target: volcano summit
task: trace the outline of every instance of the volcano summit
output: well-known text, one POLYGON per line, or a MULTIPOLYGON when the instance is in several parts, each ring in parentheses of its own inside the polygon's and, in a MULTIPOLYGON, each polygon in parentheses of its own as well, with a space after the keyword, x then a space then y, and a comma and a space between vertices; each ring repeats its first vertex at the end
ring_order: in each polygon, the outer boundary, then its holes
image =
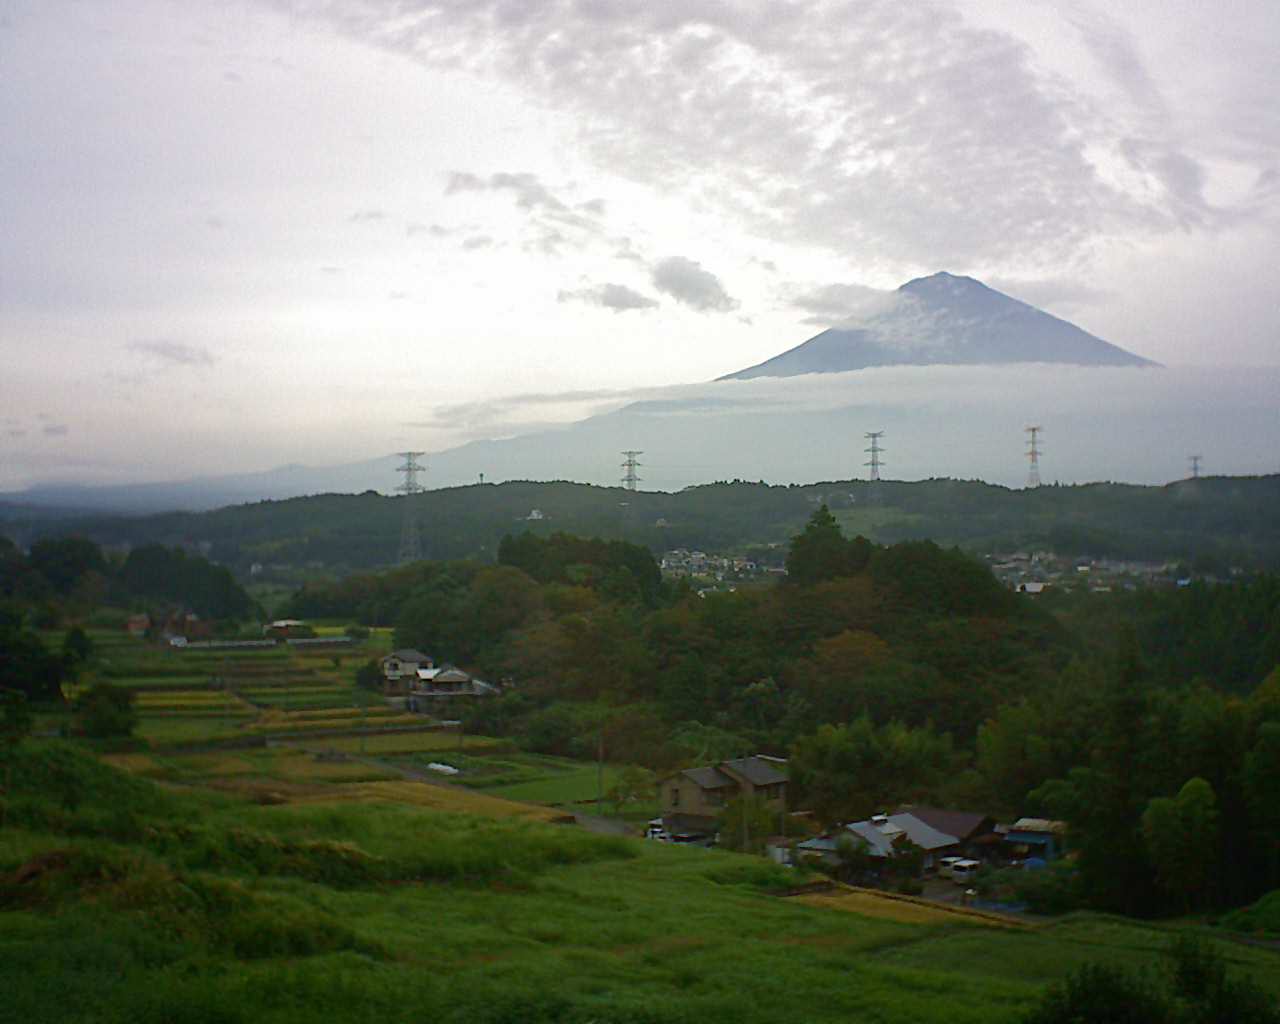
POLYGON ((839 372, 891 365, 977 365, 1023 363, 1056 363, 1083 366, 1152 366, 1159 365, 1100 339, 1068 322, 990 288, 975 279, 943 272, 906 282, 891 294, 888 308, 847 327, 833 327, 763 363, 717 378, 723 380, 839 372))

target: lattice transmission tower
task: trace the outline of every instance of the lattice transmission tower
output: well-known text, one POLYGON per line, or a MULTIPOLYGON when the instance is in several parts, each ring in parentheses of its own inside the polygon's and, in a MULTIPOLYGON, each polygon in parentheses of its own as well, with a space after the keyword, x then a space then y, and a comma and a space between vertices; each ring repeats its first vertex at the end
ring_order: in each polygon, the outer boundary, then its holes
POLYGON ((1200 466, 1203 456, 1198 454, 1188 456, 1190 466, 1192 479, 1198 479, 1200 475, 1200 466))
POLYGON ((880 487, 880 470, 884 463, 881 458, 884 450, 880 445, 880 440, 886 432, 882 431, 866 432, 863 436, 870 441, 870 446, 863 450, 871 456, 864 465, 869 467, 870 499, 874 504, 881 500, 880 487))
POLYGON ((643 451, 633 450, 621 451, 626 460, 620 465, 624 471, 622 482, 624 488, 630 491, 635 491, 641 479, 636 472, 642 464, 638 460, 638 456, 642 455, 643 451))
POLYGON ((869 478, 871 482, 880 482, 880 468, 884 464, 880 457, 884 450, 879 443, 879 439, 884 436, 885 431, 865 432, 864 437, 870 441, 870 446, 863 450, 870 454, 870 460, 863 464, 870 468, 869 478))
POLYGON ((1041 486, 1041 479, 1039 461, 1039 457, 1042 452, 1038 439, 1043 427, 1039 426, 1029 426, 1024 429, 1029 436, 1027 455, 1029 460, 1028 487, 1035 488, 1041 486))
POLYGON ((418 482, 418 473, 425 472, 425 468, 416 459, 426 453, 419 451, 410 451, 397 453, 405 462, 396 469, 404 476, 403 482, 395 490, 405 495, 404 512, 402 522, 402 529, 397 559, 398 564, 403 565, 421 560, 421 550, 417 519, 417 509, 413 497, 424 492, 426 488, 418 482))

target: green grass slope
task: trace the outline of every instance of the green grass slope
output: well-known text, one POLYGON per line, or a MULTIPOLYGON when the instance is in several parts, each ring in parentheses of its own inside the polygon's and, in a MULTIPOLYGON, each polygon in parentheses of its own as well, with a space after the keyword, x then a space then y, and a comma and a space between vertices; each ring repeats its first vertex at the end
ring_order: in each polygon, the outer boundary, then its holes
MULTIPOLYGON (((5 1019, 28 1022, 232 1022, 562 1021, 665 1022, 837 1020, 984 1022, 1014 1020, 1048 982, 1091 959, 1140 966, 1155 961, 1168 938, 1158 930, 1098 916, 1077 916, 1037 931, 995 929, 969 923, 922 926, 805 906, 768 894, 791 879, 787 872, 758 859, 587 834, 574 828, 478 819, 390 805, 255 806, 195 789, 164 788, 113 770, 67 744, 27 744, 14 765, 0 838, 0 981, 5 1019)), ((1280 994, 1280 960, 1268 951, 1223 944, 1230 963, 1280 994)))

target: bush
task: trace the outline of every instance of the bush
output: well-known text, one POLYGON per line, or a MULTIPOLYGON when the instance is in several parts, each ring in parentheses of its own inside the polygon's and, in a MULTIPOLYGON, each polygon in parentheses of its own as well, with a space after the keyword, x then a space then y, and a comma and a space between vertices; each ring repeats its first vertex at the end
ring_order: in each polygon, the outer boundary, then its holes
POLYGON ((85 735, 94 738, 130 736, 137 722, 137 715, 134 709, 134 695, 133 691, 104 682, 95 684, 77 701, 80 727, 85 735))
POLYGON ((1230 930, 1261 935, 1274 938, 1280 937, 1280 888, 1266 894, 1251 906, 1236 910, 1224 916, 1219 923, 1222 927, 1230 930))
POLYGON ((1049 987, 1039 1004, 1022 1018, 1022 1024, 1250 1024, 1280 1024, 1280 1012, 1273 999, 1247 979, 1237 981, 1228 976, 1224 961, 1215 949, 1195 937, 1181 934, 1168 948, 1170 963, 1162 975, 1136 973, 1106 964, 1086 964, 1063 982, 1049 987))
POLYGON ((1038 870, 1009 869, 993 877, 994 886, 1007 881, 1017 902, 1024 903, 1032 913, 1051 915, 1063 914, 1084 907, 1086 902, 1078 871, 1072 865, 1062 862, 1057 862, 1038 870))
POLYGON ((726 885, 744 885, 768 892, 775 892, 789 889, 806 880, 804 876, 798 876, 794 870, 789 870, 774 862, 763 858, 752 858, 743 862, 714 868, 706 873, 706 877, 717 884, 726 885))

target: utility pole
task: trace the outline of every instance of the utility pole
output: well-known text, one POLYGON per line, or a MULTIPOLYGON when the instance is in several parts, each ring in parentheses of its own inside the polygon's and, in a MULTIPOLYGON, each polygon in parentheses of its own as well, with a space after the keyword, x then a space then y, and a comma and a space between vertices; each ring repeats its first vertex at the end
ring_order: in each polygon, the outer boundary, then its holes
POLYGON ((405 496, 404 514, 402 521, 402 530, 397 559, 398 565, 404 565, 421 560, 421 550, 414 501, 415 496, 424 492, 426 488, 418 482, 417 473, 426 471, 424 467, 417 462, 417 457, 426 454, 420 450, 396 453, 404 460, 404 464, 396 468, 398 472, 404 475, 404 481, 395 488, 405 496))
POLYGON ((1039 446, 1038 435, 1044 429, 1040 426, 1029 426, 1023 431, 1029 435, 1029 443, 1027 454, 1029 461, 1028 488, 1038 488, 1041 484, 1041 480, 1039 464, 1039 456, 1042 450, 1039 446))

